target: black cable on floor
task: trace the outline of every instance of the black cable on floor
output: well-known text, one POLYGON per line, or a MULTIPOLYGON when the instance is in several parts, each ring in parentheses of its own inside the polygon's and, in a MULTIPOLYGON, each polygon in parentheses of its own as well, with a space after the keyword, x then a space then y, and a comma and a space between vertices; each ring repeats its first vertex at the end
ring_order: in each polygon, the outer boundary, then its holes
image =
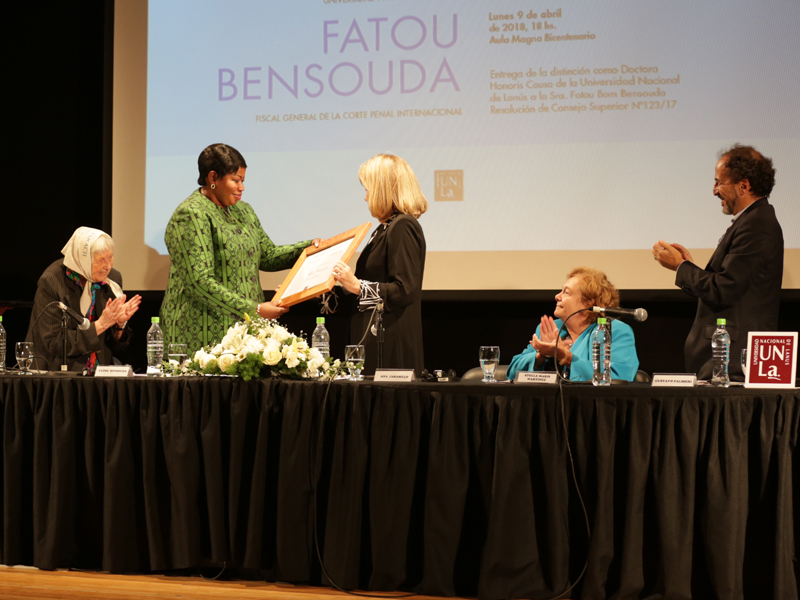
POLYGON ((227 565, 227 561, 223 561, 223 565, 221 570, 220 571, 216 576, 212 577, 207 577, 203 575, 202 571, 198 568, 198 573, 203 579, 211 581, 212 580, 217 580, 225 572, 227 565))

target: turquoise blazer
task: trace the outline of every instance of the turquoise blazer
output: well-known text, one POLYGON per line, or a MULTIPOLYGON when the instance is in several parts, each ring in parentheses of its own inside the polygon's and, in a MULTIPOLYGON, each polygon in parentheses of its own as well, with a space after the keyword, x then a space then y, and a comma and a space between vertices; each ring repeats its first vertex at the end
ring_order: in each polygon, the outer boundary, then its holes
MULTIPOLYGON (((631 381, 635 379, 639 364, 638 357, 636 352, 634 334, 632 328, 621 320, 611 319, 611 359, 612 379, 617 379, 631 381)), ((573 357, 568 373, 568 378, 572 381, 591 381, 593 373, 591 354, 591 342, 593 334, 597 327, 596 323, 585 329, 574 343, 571 349, 573 357)), ((538 369, 534 367, 537 355, 537 351, 529 344, 525 350, 512 359, 507 372, 508 379, 514 379, 518 371, 529 371, 540 370, 555 371, 555 361, 551 358, 547 359, 538 369)), ((556 326, 560 328, 562 323, 560 319, 555 319, 556 326)), ((536 335, 540 336, 540 326, 537 326, 536 335)), ((562 338, 568 334, 565 329, 562 334, 562 338)))

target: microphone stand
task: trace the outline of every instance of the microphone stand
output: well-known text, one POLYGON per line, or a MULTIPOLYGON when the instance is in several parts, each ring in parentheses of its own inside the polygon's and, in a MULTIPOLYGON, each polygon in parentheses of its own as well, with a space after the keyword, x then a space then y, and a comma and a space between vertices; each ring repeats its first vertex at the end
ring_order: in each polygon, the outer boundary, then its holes
POLYGON ((385 330, 383 324, 383 318, 384 306, 383 301, 379 301, 377 307, 377 322, 376 326, 377 342, 378 353, 377 354, 377 368, 383 368, 383 356, 384 334, 385 330))
POLYGON ((593 308, 585 308, 574 312, 567 317, 563 322, 557 333, 557 336, 554 348, 554 357, 555 369, 559 379, 562 383, 572 384, 573 382, 569 379, 565 377, 559 368, 558 355, 558 344, 561 339, 561 334, 565 328, 567 321, 576 315, 582 312, 591 311, 593 308))
POLYGON ((68 316, 66 310, 62 310, 62 322, 61 326, 62 330, 62 354, 61 371, 67 371, 67 324, 68 316))
POLYGON ((53 372, 53 374, 60 375, 72 375, 68 369, 67 356, 67 344, 68 322, 70 318, 67 313, 65 308, 61 309, 62 313, 61 331, 62 333, 62 357, 60 371, 53 372))

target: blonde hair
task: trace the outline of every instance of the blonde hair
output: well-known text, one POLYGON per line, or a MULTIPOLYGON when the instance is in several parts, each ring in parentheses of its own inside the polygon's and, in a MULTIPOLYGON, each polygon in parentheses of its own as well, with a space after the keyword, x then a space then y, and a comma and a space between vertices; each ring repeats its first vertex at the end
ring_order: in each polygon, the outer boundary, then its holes
POLYGON ((367 192, 367 201, 371 214, 380 221, 385 221, 395 212, 399 212, 419 218, 428 209, 428 202, 421 190, 417 179, 413 171, 406 161, 397 156, 389 154, 378 154, 361 165, 358 172, 359 179, 367 192))
MULTIPOLYGON (((615 286, 611 283, 605 273, 597 269, 586 267, 579 267, 574 269, 568 274, 567 278, 577 277, 580 281, 580 291, 582 300, 590 306, 615 307, 619 307, 619 293, 615 286)), ((587 320, 590 324, 596 322, 597 318, 602 315, 593 312, 587 314, 587 320)))

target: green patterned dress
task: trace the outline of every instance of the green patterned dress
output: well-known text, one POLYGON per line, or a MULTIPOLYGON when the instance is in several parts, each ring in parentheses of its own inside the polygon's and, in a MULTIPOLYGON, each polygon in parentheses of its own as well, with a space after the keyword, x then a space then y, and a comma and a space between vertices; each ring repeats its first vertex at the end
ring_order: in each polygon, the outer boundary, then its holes
POLYGON ((201 194, 199 188, 176 208, 166 229, 165 240, 170 255, 171 265, 168 283, 160 313, 166 344, 180 342, 187 343, 190 355, 203 346, 218 343, 230 327, 247 313, 254 316, 259 302, 264 301, 258 270, 275 271, 290 268, 310 240, 284 246, 276 246, 264 231, 252 207, 243 201, 224 209, 201 194))

